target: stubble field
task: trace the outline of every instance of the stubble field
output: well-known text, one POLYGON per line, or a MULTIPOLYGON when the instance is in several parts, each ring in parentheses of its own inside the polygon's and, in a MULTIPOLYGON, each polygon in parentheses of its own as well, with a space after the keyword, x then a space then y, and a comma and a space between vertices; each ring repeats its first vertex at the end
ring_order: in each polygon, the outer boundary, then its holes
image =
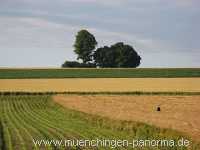
POLYGON ((121 96, 116 96, 112 95, 108 96, 104 95, 92 96, 83 96, 79 95, 71 96, 59 95, 54 97, 54 101, 58 103, 67 108, 71 109, 76 110, 90 114, 106 117, 117 120, 132 121, 136 121, 143 122, 163 128, 171 128, 185 133, 194 139, 200 141, 200 120, 198 116, 200 113, 200 96, 160 96, 162 95, 156 96, 139 96, 133 95, 125 96, 127 95, 121 96), (160 112, 157 111, 157 107, 161 108, 160 112))

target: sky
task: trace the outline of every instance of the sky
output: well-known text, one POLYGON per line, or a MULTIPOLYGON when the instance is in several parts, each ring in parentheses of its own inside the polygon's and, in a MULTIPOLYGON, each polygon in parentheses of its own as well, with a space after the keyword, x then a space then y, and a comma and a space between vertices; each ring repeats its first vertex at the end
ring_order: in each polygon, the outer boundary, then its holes
POLYGON ((200 67, 200 0, 0 0, 0 67, 60 67, 65 60, 76 60, 76 56, 73 51, 73 46, 77 32, 82 29, 86 29, 93 34, 98 42, 98 47, 115 44, 117 42, 122 42, 133 46, 134 48, 142 58, 140 67, 200 67))

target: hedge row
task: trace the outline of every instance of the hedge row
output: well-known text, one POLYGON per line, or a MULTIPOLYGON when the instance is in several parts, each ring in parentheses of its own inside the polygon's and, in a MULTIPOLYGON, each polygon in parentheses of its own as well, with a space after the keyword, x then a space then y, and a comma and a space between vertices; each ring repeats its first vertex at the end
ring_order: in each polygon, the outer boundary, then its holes
POLYGON ((49 91, 45 92, 25 92, 17 91, 19 92, 3 91, 5 92, 0 92, 0 96, 15 96, 20 95, 18 96, 23 95, 50 95, 63 94, 67 94, 84 95, 200 95, 200 92, 144 92, 140 91, 126 92, 68 92, 70 91, 62 92, 49 91))

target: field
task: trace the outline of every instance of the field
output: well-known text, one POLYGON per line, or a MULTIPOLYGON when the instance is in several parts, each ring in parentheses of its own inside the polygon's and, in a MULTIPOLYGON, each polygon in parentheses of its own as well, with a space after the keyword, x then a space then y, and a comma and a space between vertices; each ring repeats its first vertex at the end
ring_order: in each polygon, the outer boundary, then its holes
MULTIPOLYGON (((198 117, 200 112, 200 69, 107 69, 35 69, 0 69, 0 150, 12 150, 51 149, 49 150, 65 149, 69 150, 74 149, 80 150, 85 149, 111 149, 113 142, 107 147, 79 147, 81 146, 66 147, 64 140, 92 140, 96 139, 107 140, 127 140, 132 142, 133 139, 146 140, 174 140, 176 143, 182 138, 190 140, 190 147, 164 146, 166 147, 135 147, 136 150, 196 150, 200 150, 200 121, 198 117), (155 111, 159 105, 161 111, 155 111)), ((133 146, 129 146, 114 148, 117 149, 133 149, 133 146)))
MULTIPOLYGON (((105 139, 125 139, 132 140, 133 138, 148 139, 156 138, 157 139, 163 138, 168 139, 173 139, 176 141, 182 137, 182 134, 172 130, 168 129, 161 129, 141 123, 132 122, 124 121, 117 121, 97 116, 93 116, 89 115, 79 112, 68 109, 65 109, 52 101, 52 99, 48 96, 0 96, 0 125, 1 129, 0 140, 0 145, 2 150, 14 150, 37 149, 58 149, 57 144, 53 143, 49 144, 46 143, 46 147, 44 147, 44 140, 40 146, 34 146, 34 142, 37 142, 41 140, 70 139, 90 139, 94 138, 105 139)), ((168 150, 174 149, 178 150, 187 149, 183 147, 166 147, 163 149, 168 150)), ((193 142, 190 149, 198 150, 200 147, 197 143, 193 142)), ((132 147, 122 147, 118 149, 132 149, 132 147)), ((81 149, 81 147, 75 147, 72 149, 81 149)), ((105 147, 100 147, 97 149, 105 149, 105 147)), ((60 145, 59 149, 65 149, 61 147, 60 145)), ((146 148, 154 150, 155 148, 146 148)))
POLYGON ((38 69, 2 69, 4 68, 0 69, 0 79, 11 79, 38 78, 165 78, 186 77, 200 77, 200 69, 198 68, 184 68, 158 69, 154 69, 148 68, 150 69, 145 68, 135 69, 87 69, 79 69, 81 68, 73 69, 38 69))
POLYGON ((161 96, 163 95, 155 96, 131 96, 133 95, 125 96, 127 95, 122 96, 110 95, 111 96, 104 95, 100 95, 96 96, 96 95, 79 96, 75 95, 71 96, 60 95, 58 96, 54 96, 54 101, 68 108, 95 115, 99 115, 104 117, 108 117, 116 120, 135 121, 143 122, 161 127, 162 128, 171 128, 179 131, 184 132, 192 137, 196 140, 200 140, 200 121, 198 117, 197 117, 200 113, 200 96, 161 96), (161 112, 156 111, 157 107, 161 107, 161 112))
POLYGON ((116 78, 108 78, 110 79, 103 78, 77 79, 79 78, 75 79, 0 79, 0 91, 17 91, 40 92, 52 91, 61 92, 132 92, 136 91, 147 92, 200 92, 200 78, 116 78))

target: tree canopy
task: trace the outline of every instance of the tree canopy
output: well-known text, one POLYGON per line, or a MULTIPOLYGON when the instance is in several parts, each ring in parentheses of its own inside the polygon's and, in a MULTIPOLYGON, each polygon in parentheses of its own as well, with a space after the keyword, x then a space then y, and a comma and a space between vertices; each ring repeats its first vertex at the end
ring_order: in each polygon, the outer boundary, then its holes
POLYGON ((86 30, 81 30, 81 32, 80 30, 76 36, 76 38, 74 46, 75 50, 73 51, 78 55, 77 59, 80 59, 84 62, 82 63, 87 63, 91 61, 92 59, 92 53, 96 46, 97 46, 97 42, 94 36, 86 30))
POLYGON ((141 58, 137 53, 132 46, 128 45, 126 45, 122 42, 121 42, 114 44, 109 47, 105 46, 97 49, 94 53, 94 56, 93 54, 95 64, 100 67, 111 67, 125 68, 132 67, 134 68, 139 66, 140 64, 141 58))
POLYGON ((72 68, 82 67, 91 68, 89 67, 112 68, 135 68, 139 66, 141 62, 141 58, 132 46, 122 43, 124 42, 119 42, 115 44, 114 45, 101 47, 95 50, 96 46, 97 46, 97 42, 95 38, 91 33, 86 30, 81 30, 76 34, 76 39, 74 45, 74 51, 77 55, 77 59, 81 59, 82 63, 75 61, 65 61, 62 65, 62 67, 74 67, 72 68))

